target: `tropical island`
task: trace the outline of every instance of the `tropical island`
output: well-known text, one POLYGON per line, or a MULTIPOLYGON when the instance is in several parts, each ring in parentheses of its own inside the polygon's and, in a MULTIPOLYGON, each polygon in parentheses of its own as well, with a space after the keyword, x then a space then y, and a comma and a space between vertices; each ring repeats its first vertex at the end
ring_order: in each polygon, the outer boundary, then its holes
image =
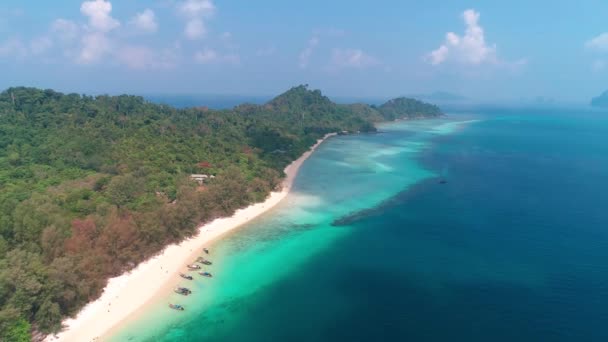
POLYGON ((25 341, 59 331, 63 319, 77 314, 84 305, 100 296, 109 279, 134 269, 137 265, 162 251, 167 245, 179 242, 196 234, 200 225, 232 214, 237 210, 266 200, 271 192, 280 188, 285 168, 328 134, 337 133, 375 132, 375 123, 392 120, 437 117, 443 115, 437 106, 407 98, 394 99, 380 106, 335 104, 318 90, 309 90, 307 86, 297 86, 263 105, 242 104, 230 110, 211 110, 204 107, 180 109, 150 103, 138 96, 88 96, 29 88, 10 88, 0 94, 0 341, 25 341))
POLYGON ((591 103, 592 106, 597 107, 608 108, 608 91, 604 91, 600 96, 592 98, 591 103))

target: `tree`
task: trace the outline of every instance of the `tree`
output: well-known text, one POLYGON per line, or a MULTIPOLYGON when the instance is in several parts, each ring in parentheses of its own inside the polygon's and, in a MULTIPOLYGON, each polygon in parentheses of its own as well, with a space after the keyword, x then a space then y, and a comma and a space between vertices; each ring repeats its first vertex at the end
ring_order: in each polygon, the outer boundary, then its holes
POLYGON ((142 184, 140 180, 136 178, 132 175, 121 175, 113 178, 108 185, 106 192, 111 202, 119 207, 121 207, 133 201, 136 197, 142 190, 142 184))
POLYGON ((35 316, 35 319, 39 327, 43 331, 58 331, 61 326, 61 321, 62 317, 60 308, 58 304, 51 301, 52 300, 47 299, 43 303, 38 310, 35 316))
POLYGON ((0 341, 23 342, 27 342, 31 341, 31 336, 30 332, 31 328, 27 320, 23 318, 19 317, 17 310, 9 308, 0 311, 0 341))

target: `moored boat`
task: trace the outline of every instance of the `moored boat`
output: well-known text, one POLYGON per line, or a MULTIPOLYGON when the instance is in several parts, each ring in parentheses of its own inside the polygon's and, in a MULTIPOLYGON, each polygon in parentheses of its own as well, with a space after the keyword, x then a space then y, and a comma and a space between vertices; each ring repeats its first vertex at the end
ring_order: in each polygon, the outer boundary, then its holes
POLYGON ((198 257, 200 258, 197 258, 197 262, 198 262, 205 265, 212 265, 212 262, 202 257, 198 257))
POLYGON ((201 269, 201 266, 194 264, 190 264, 192 265, 187 265, 187 268, 190 270, 197 270, 201 269))
POLYGON ((180 294, 186 296, 191 294, 193 292, 189 289, 184 287, 178 287, 174 289, 174 291, 175 293, 180 294))
POLYGON ((214 276, 211 273, 207 272, 199 272, 200 275, 205 277, 209 277, 210 278, 214 276))
POLYGON ((182 273, 180 273, 180 277, 181 277, 188 280, 193 280, 193 277, 189 275, 182 273))
POLYGON ((169 308, 179 311, 183 311, 185 310, 183 306, 176 304, 171 304, 170 302, 169 307, 169 308))

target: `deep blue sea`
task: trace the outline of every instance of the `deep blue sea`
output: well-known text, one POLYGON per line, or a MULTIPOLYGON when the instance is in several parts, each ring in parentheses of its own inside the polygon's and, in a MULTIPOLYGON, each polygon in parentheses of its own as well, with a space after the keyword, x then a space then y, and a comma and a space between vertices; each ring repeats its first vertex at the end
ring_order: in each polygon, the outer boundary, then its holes
POLYGON ((212 246, 216 278, 197 280, 193 295, 187 301, 168 293, 167 298, 187 306, 184 313, 169 312, 164 301, 114 336, 114 340, 151 341, 484 341, 608 341, 608 113, 579 110, 485 109, 452 114, 446 119, 383 124, 379 134, 336 137, 321 146, 300 170, 293 193, 280 206, 212 246))

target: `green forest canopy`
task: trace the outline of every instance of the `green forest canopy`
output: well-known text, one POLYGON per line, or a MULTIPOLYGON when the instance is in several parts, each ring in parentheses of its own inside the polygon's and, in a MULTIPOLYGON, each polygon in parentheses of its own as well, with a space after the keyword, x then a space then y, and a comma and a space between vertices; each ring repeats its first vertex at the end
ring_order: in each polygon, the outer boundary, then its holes
POLYGON ((240 105, 231 110, 209 110, 205 108, 175 109, 169 106, 152 104, 137 96, 85 96, 28 88, 12 88, 0 93, 0 341, 28 341, 32 330, 47 333, 57 331, 63 317, 75 314, 84 304, 99 296, 109 277, 119 275, 161 250, 164 246, 194 234, 199 224, 231 213, 253 202, 261 201, 280 184, 285 166, 297 158, 326 133, 346 131, 374 131, 374 122, 404 118, 435 117, 442 114, 438 107, 414 100, 402 98, 393 100, 377 108, 362 104, 340 105, 334 103, 318 91, 299 85, 263 105, 240 105), (191 181, 188 175, 198 173, 217 176, 203 186, 191 181))

